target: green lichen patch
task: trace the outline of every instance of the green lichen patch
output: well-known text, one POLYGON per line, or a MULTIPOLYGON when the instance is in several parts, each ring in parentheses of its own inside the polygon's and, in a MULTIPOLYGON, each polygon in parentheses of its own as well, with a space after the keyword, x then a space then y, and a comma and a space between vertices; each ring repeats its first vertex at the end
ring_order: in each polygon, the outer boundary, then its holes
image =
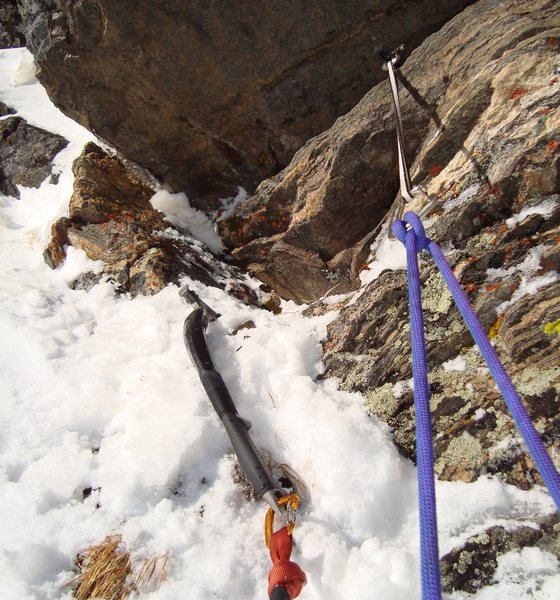
POLYGON ((465 330, 465 326, 460 319, 454 319, 445 327, 442 326, 438 327, 428 327, 425 333, 425 337, 427 341, 441 342, 441 341, 446 339, 449 335, 454 334, 459 334, 465 330))
POLYGON ((439 458, 435 461, 435 471, 438 476, 442 476, 445 479, 450 479, 468 482, 475 480, 478 476, 488 457, 487 453, 479 440, 467 432, 463 432, 461 435, 451 440, 447 448, 439 458))
POLYGON ((398 412, 402 406, 404 401, 403 397, 396 389, 398 385, 387 383, 382 386, 367 392, 366 397, 367 400, 366 405, 373 413, 383 419, 390 418, 398 412))
POLYGON ((432 318, 438 318, 443 314, 447 314, 452 306, 452 297, 440 273, 436 271, 431 274, 423 285, 421 294, 422 304, 424 309, 433 313, 432 318))
POLYGON ((544 369, 528 366, 512 378, 518 392, 522 395, 532 396, 541 394, 549 388, 553 387, 560 394, 560 366, 544 369))

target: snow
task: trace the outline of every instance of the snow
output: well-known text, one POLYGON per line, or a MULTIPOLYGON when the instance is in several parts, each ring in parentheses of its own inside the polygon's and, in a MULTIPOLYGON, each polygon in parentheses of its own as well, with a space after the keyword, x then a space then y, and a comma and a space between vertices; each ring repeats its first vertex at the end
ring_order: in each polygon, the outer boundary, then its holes
POLYGON ((481 420, 487 413, 486 410, 482 408, 478 408, 475 412, 473 416, 473 419, 479 421, 477 420, 481 420))
MULTIPOLYGON (((69 600, 72 591, 64 585, 74 576, 73 565, 77 553, 108 535, 120 532, 135 561, 168 553, 169 577, 159 590, 144 595, 147 600, 265 598, 270 563, 261 535, 266 506, 245 500, 242 490, 232 480, 231 448, 182 344, 182 322, 190 310, 172 284, 153 297, 116 296, 110 282, 103 281, 88 292, 67 287, 76 273, 101 269, 82 253, 71 249, 63 267, 50 271, 41 257, 52 222, 66 211, 72 188, 71 163, 92 135, 54 109, 38 83, 15 87, 11 84, 22 60, 30 61, 24 50, 0 50, 0 98, 36 125, 64 134, 72 143, 55 160, 61 175, 57 186, 46 182, 38 189, 22 189, 21 199, 0 196, 0 322, 4 340, 0 352, 0 433, 0 597, 4 600, 69 600)), ((289 464, 309 489, 296 529, 294 558, 306 570, 309 582, 301 596, 305 600, 345 598, 407 600, 420 597, 415 467, 395 450, 388 426, 366 415, 363 396, 340 391, 335 380, 316 381, 322 370, 320 342, 333 315, 304 319, 300 308, 288 302, 279 316, 241 304, 218 289, 185 279, 222 316, 208 330, 209 347, 242 415, 252 421, 255 444, 271 453, 276 462, 289 464), (251 318, 257 327, 230 335, 235 326, 251 318)), ((552 501, 543 490, 524 491, 484 477, 473 484, 437 482, 441 554, 492 524, 530 519, 553 511, 552 501)), ((497 584, 478 593, 475 598, 525 597, 529 584, 536 599, 559 597, 560 569, 547 553, 532 549, 501 557, 497 584)), ((196 235, 208 229, 201 217, 189 209, 183 196, 159 196, 170 219, 179 219, 196 235)), ((378 252, 379 269, 393 260, 393 243, 378 252)))
POLYGON ((457 197, 446 200, 443 207, 445 212, 449 212, 454 209, 462 205, 477 194, 480 188, 480 183, 473 183, 461 192, 457 197))
POLYGON ((456 358, 448 360, 442 364, 443 369, 447 372, 454 372, 452 371, 464 372, 466 371, 467 365, 465 358, 461 356, 457 356, 456 358))
POLYGON ((535 294, 541 288, 560 280, 560 275, 556 272, 548 272, 542 275, 536 275, 540 267, 540 263, 542 256, 546 249, 543 245, 539 247, 532 248, 522 262, 507 269, 499 268, 500 269, 490 268, 487 271, 488 276, 491 281, 502 279, 517 274, 521 275, 520 283, 510 299, 500 304, 496 309, 498 315, 503 314, 506 310, 520 299, 527 295, 535 294))
POLYGON ((507 226, 511 229, 521 222, 527 217, 531 215, 538 214, 547 217, 551 215, 558 204, 559 196, 556 194, 546 198, 537 204, 535 205, 523 208, 519 213, 507 219, 506 222, 507 226))
POLYGON ((388 237, 387 227, 384 227, 377 239, 372 245, 371 251, 375 259, 367 265, 368 268, 360 273, 360 279, 363 287, 378 277, 381 272, 387 269, 394 270, 406 268, 406 251, 404 245, 396 239, 388 237))
POLYGON ((17 69, 12 78, 11 84, 15 87, 37 83, 36 74, 36 66, 32 54, 23 50, 18 50, 22 55, 17 69))
POLYGON ((531 248, 524 260, 520 264, 515 264, 507 269, 501 268, 490 268, 486 270, 490 281, 510 277, 518 272, 528 279, 532 277, 539 269, 542 255, 546 249, 542 245, 534 248, 531 248))
POLYGON ((222 200, 222 208, 216 212, 217 220, 221 220, 225 219, 230 216, 233 212, 236 206, 244 199, 248 197, 248 193, 246 189, 241 186, 238 186, 238 193, 234 197, 226 198, 222 200))
POLYGON ((413 380, 412 379, 399 381, 393 386, 393 394, 395 398, 400 399, 408 391, 413 389, 413 380))
POLYGON ((45 90, 35 79, 33 69, 30 65, 32 60, 30 53, 24 47, 7 51, 0 51, 0 74, 1 98, 3 102, 17 110, 17 114, 34 126, 43 128, 67 138, 73 146, 78 146, 82 147, 85 142, 95 140, 93 135, 75 122, 67 118, 51 103, 45 90))
POLYGON ((187 197, 184 193, 179 193, 173 194, 164 190, 160 190, 154 194, 150 200, 153 207, 165 214, 167 220, 173 225, 179 228, 186 229, 197 239, 201 241, 214 252, 220 254, 225 250, 220 238, 215 231, 212 223, 206 214, 191 207, 187 197))

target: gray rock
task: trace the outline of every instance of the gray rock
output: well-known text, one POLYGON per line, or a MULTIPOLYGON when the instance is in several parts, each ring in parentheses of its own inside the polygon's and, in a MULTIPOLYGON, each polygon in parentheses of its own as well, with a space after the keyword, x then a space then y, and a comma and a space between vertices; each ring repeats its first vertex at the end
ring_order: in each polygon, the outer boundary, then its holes
POLYGON ((231 294, 248 303, 258 304, 257 295, 247 286, 237 269, 223 263, 185 232, 179 230, 166 221, 163 214, 152 207, 149 200, 155 192, 130 172, 118 158, 110 156, 95 144, 89 143, 73 164, 74 188, 69 207, 69 215, 54 223, 51 230, 51 240, 44 252, 45 262, 54 270, 65 260, 67 245, 83 250, 91 260, 100 260, 105 263, 101 274, 86 273, 71 284, 74 289, 89 289, 103 278, 113 282, 118 293, 143 294, 154 294, 171 283, 177 283, 185 275, 208 285, 228 290, 231 294))
POLYGON ((15 109, 12 108, 2 102, 0 102, 0 117, 5 116, 11 115, 16 113, 15 109))
POLYGON ((20 117, 11 117, 0 121, 0 192, 19 198, 18 185, 37 188, 52 172, 51 163, 56 154, 66 147, 68 141, 62 137, 30 125, 20 117))
POLYGON ((458 590, 464 591, 474 594, 479 591, 482 587, 496 583, 495 574, 498 563, 498 558, 508 552, 517 551, 529 546, 537 546, 542 549, 553 554, 560 560, 560 549, 558 545, 558 533, 560 533, 560 518, 557 513, 537 520, 533 526, 523 525, 510 529, 499 526, 492 527, 479 534, 472 536, 460 547, 455 549, 443 556, 440 562, 443 590, 449 593, 458 590))
POLYGON ((110 142, 128 158, 140 164, 176 191, 185 191, 197 207, 217 208, 217 198, 235 195, 239 184, 249 189, 286 166, 296 150, 310 138, 330 126, 337 117, 350 109, 383 76, 379 68, 378 50, 406 43, 408 52, 473 0, 422 0, 412 3, 384 0, 373 4, 364 0, 284 3, 279 0, 268 2, 185 2, 174 0, 168 2, 107 0, 65 2, 61 0, 19 0, 29 45, 40 67, 38 76, 53 100, 64 112, 110 142))
MULTIPOLYGON (((449 198, 478 181, 496 194, 480 194, 477 204, 458 206, 453 220, 435 226, 432 236, 456 243, 475 234, 481 227, 503 219, 513 210, 501 198, 508 195, 510 201, 535 187, 545 196, 557 188, 557 152, 546 151, 557 120, 558 94, 554 94, 557 45, 560 17, 555 0, 539 0, 528 7, 527 2, 500 3, 482 0, 467 8, 416 49, 401 69, 403 123, 414 183, 429 187, 432 197, 449 198), (452 161, 462 166, 461 181, 450 175, 445 179, 439 173, 452 161), (543 165, 543 152, 552 163, 540 172, 535 165, 543 165)), ((373 88, 357 106, 297 152, 289 166, 272 179, 263 182, 253 196, 241 202, 231 216, 219 223, 222 237, 239 262, 285 297, 301 302, 314 301, 336 285, 338 294, 359 285, 358 274, 367 256, 374 230, 385 216, 398 191, 398 181, 394 117, 387 81, 373 88), (306 269, 299 268, 301 255, 306 258, 306 269)))
MULTIPOLYGON (((534 263, 532 274, 526 270, 534 257, 559 246, 558 228, 546 228, 560 213, 560 204, 548 220, 529 218, 510 228, 502 222, 483 228, 448 257, 479 318, 494 342, 508 372, 521 393, 530 415, 550 450, 560 456, 560 399, 558 393, 560 382, 560 339, 556 325, 560 320, 560 281, 554 281, 554 262, 534 263), (522 274, 525 268, 526 278, 548 277, 551 282, 524 294, 522 274), (530 221, 533 234, 524 237, 530 221), (535 230, 536 221, 542 224, 535 230)), ((541 480, 531 460, 524 451, 512 419, 472 343, 472 339, 432 263, 422 261, 421 272, 425 325, 430 378, 437 474, 441 479, 474 481, 483 473, 494 474, 526 490, 541 480), (443 362, 459 356, 459 367, 444 367, 443 362)), ((412 375, 406 277, 403 271, 385 271, 329 325, 328 336, 324 343, 326 375, 339 377, 343 389, 360 391, 367 397, 370 410, 391 425, 397 445, 404 455, 415 460, 415 432, 412 388, 407 382, 412 375)), ((454 210, 441 216, 430 229, 447 221, 454 223, 454 210)))
POLYGON ((3 0, 0 6, 0 49, 23 47, 26 42, 22 29, 21 17, 19 13, 16 0, 3 0))
MULTIPOLYGON (((426 223, 428 236, 443 246, 450 263, 519 392, 536 427, 555 461, 560 459, 560 335, 560 283, 558 275, 560 248, 560 152, 555 136, 560 127, 557 64, 560 17, 554 3, 542 0, 535 2, 518 1, 497 26, 509 28, 507 48, 476 38, 489 55, 470 76, 477 78, 475 88, 492 89, 492 95, 474 111, 480 113, 477 119, 467 118, 459 97, 446 114, 447 99, 443 99, 436 112, 445 127, 454 120, 457 110, 469 131, 448 137, 435 123, 418 147, 412 175, 437 202, 426 223), (446 159, 430 176, 425 173, 435 156, 446 159), (460 142, 454 149, 450 145, 456 135, 460 142), (532 27, 538 14, 539 28, 532 27)), ((429 368, 437 474, 440 479, 470 482, 485 474, 491 474, 526 490, 542 482, 512 420, 431 260, 422 255, 420 265, 429 368), (444 364, 455 357, 458 363, 444 364)), ((340 378, 342 389, 358 390, 366 396, 369 409, 392 427, 396 443, 403 454, 415 460, 415 438, 407 296, 404 272, 386 271, 366 287, 356 301, 348 305, 330 325, 324 344, 326 375, 340 378)), ((504 5, 480 1, 428 41, 433 47, 444 30, 457 31, 455 57, 476 42, 473 37, 467 44, 455 27, 469 15, 484 22, 488 36, 504 5)), ((467 60, 457 64, 460 74, 472 64, 467 60)), ((451 81, 459 79, 453 71, 451 81)))

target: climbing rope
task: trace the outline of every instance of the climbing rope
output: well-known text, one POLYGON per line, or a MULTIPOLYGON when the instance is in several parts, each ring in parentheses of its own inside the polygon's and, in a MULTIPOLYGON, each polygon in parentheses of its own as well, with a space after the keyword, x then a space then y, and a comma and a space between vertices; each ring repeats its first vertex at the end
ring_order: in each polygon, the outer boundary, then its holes
POLYGON ((286 508, 286 525, 274 533, 274 522, 275 512, 272 508, 268 509, 265 519, 265 544, 270 550, 270 554, 273 565, 268 576, 269 587, 268 592, 270 600, 293 600, 299 595, 306 582, 306 576, 302 569, 294 562, 290 560, 292 549, 292 533, 295 527, 296 513, 299 506, 299 497, 295 494, 289 494, 277 500, 278 505, 286 508))
POLYGON ((416 440, 418 484, 421 561, 422 595, 423 600, 439 600, 441 596, 435 491, 434 480, 434 458, 432 440, 432 429, 429 402, 430 395, 428 380, 424 333, 424 325, 421 301, 420 282, 417 254, 422 248, 415 234, 410 235, 400 220, 393 224, 393 233, 406 246, 408 276, 414 387, 414 400, 416 419, 416 440))
POLYGON ((420 287, 420 280, 417 256, 423 249, 429 251, 445 281, 509 409, 533 459, 559 511, 560 509, 560 476, 542 442, 496 352, 491 344, 466 295, 458 282, 438 245, 427 237, 420 218, 414 212, 407 212, 402 219, 394 222, 392 226, 395 237, 405 245, 407 260, 414 387, 414 401, 416 413, 417 456, 418 474, 420 533, 422 581, 422 600, 437 600, 441 599, 434 478, 431 418, 429 410, 429 388, 420 287))

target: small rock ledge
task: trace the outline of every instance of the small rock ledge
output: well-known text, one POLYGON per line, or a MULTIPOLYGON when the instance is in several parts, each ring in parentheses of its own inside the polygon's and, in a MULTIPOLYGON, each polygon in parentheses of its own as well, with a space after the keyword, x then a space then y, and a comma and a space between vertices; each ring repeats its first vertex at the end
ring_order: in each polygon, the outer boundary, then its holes
POLYGON ((112 157, 93 143, 89 143, 73 166, 74 188, 69 207, 69 216, 59 219, 52 227, 52 239, 44 253, 45 260, 52 269, 56 268, 64 261, 68 245, 83 250, 91 260, 102 260, 105 264, 100 275, 87 274, 73 283, 74 287, 91 287, 104 276, 115 282, 118 290, 135 295, 156 293, 170 283, 177 283, 184 274, 209 286, 225 288, 238 297, 256 303, 256 295, 244 282, 244 277, 235 269, 218 260, 186 231, 180 231, 165 220, 164 215, 152 207, 150 200, 154 192, 129 171, 117 157, 112 157))

